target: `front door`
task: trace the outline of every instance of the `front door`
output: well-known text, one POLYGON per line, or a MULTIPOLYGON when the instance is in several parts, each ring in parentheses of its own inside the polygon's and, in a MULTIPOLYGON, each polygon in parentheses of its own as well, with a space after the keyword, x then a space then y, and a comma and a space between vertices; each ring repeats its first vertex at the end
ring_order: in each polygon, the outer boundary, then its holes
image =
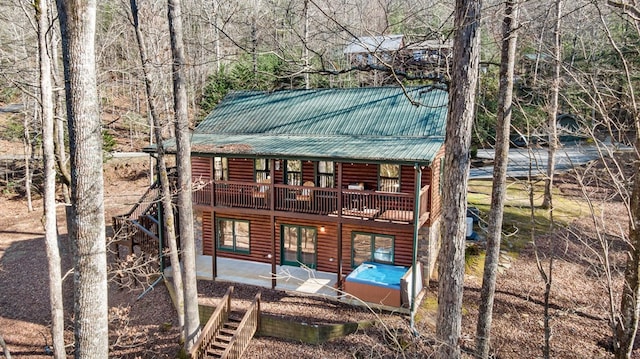
POLYGON ((284 265, 300 266, 303 265, 312 268, 316 268, 316 252, 317 230, 313 227, 309 227, 290 225, 282 225, 281 245, 282 263, 284 265))

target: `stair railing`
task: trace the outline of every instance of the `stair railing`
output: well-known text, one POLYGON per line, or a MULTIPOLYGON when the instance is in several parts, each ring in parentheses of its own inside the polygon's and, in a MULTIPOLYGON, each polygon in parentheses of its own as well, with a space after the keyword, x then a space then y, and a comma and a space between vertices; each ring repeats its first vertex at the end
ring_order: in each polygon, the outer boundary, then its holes
POLYGON ((231 311, 231 297, 234 287, 232 286, 228 288, 226 294, 221 299, 219 304, 207 322, 198 339, 195 343, 190 353, 190 358, 195 359, 205 358, 207 351, 218 333, 228 319, 231 311))
POLYGON ((239 359, 260 326, 260 292, 256 294, 254 299, 237 328, 236 332, 230 341, 228 346, 220 358, 239 359))

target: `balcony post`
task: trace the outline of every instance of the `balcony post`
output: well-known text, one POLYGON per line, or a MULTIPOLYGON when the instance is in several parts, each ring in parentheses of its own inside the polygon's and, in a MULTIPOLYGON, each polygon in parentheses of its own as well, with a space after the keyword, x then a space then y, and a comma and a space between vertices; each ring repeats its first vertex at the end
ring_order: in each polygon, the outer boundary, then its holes
POLYGON ((337 228, 337 245, 338 249, 337 258, 338 264, 337 273, 338 271, 337 285, 339 289, 342 289, 343 258, 342 255, 343 246, 342 239, 342 209, 343 205, 342 190, 342 163, 338 161, 336 170, 337 174, 337 213, 338 217, 337 228))
POLYGON ((416 163, 414 166, 415 171, 414 174, 415 180, 414 191, 413 230, 412 259, 412 265, 411 269, 412 283, 410 297, 410 327, 413 331, 415 324, 415 310, 416 288, 416 272, 417 256, 418 236, 420 225, 419 221, 420 217, 420 202, 419 200, 421 192, 422 182, 422 169, 420 165, 416 163))
POLYGON ((275 289, 277 284, 276 273, 276 234, 276 227, 274 211, 275 211, 275 190, 274 186, 275 178, 275 159, 270 159, 269 167, 270 169, 270 176, 269 191, 268 189, 267 194, 269 201, 270 214, 271 232, 271 267, 272 289, 275 289))

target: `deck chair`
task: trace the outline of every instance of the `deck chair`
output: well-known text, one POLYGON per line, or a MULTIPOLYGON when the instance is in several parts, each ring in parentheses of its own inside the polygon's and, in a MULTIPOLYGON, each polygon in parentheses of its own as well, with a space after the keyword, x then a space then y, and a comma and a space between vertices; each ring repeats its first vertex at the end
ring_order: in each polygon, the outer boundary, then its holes
MULTIPOLYGON (((256 198, 266 198, 269 186, 263 185, 257 187, 257 189, 253 191, 253 197, 256 198)), ((271 182, 269 178, 265 179, 260 179, 256 182, 263 184, 268 184, 271 182)))
MULTIPOLYGON (((296 194, 296 200, 301 201, 311 201, 312 196, 313 192, 311 188, 305 188, 300 191, 300 193, 296 194)), ((311 181, 307 181, 303 183, 303 187, 315 187, 315 184, 311 181)))

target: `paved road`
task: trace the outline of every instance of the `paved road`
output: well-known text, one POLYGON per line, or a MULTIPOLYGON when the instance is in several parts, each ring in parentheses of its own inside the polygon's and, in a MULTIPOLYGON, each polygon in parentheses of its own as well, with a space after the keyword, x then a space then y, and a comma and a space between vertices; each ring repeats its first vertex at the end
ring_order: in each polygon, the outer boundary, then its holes
MULTIPOLYGON (((531 164, 531 172, 533 176, 540 176, 546 174, 547 168, 548 152, 548 148, 511 148, 509 154, 509 161, 507 173, 508 177, 517 178, 526 178, 529 174, 529 169, 531 164)), ((593 145, 572 144, 563 146, 556 154, 556 173, 562 173, 576 166, 585 164, 600 157, 597 147, 593 145)), ((472 168, 470 174, 470 178, 475 179, 488 179, 492 178, 493 166, 485 166, 487 167, 472 168)), ((494 149, 485 150, 478 150, 478 158, 493 159, 495 154, 494 149)), ((617 148, 621 150, 630 150, 632 148, 618 145, 617 148)))
POLYGON ((10 104, 0 107, 0 113, 18 113, 24 110, 24 108, 25 108, 23 104, 10 104))

